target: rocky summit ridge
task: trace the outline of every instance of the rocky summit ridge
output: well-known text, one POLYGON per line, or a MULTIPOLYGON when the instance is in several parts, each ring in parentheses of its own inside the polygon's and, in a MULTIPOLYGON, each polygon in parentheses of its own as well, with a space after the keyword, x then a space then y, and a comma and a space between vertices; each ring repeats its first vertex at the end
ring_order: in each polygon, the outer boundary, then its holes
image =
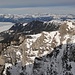
POLYGON ((75 73, 75 23, 70 21, 64 21, 61 25, 48 22, 44 22, 46 23, 39 21, 33 21, 29 23, 21 23, 19 24, 17 23, 14 25, 8 30, 1 33, 0 34, 1 38, 2 38, 0 42, 0 53, 2 58, 0 58, 1 59, 4 61, 4 64, 0 64, 5 66, 3 70, 3 71, 0 72, 4 74, 5 75, 74 75, 75 73))

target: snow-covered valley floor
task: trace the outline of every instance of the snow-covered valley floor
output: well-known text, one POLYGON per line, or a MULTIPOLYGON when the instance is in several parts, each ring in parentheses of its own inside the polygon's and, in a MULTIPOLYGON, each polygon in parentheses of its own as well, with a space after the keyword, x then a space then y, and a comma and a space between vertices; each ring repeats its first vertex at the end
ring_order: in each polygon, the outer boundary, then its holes
POLYGON ((0 22, 0 32, 2 32, 9 29, 10 28, 14 25, 14 23, 8 22, 0 22))

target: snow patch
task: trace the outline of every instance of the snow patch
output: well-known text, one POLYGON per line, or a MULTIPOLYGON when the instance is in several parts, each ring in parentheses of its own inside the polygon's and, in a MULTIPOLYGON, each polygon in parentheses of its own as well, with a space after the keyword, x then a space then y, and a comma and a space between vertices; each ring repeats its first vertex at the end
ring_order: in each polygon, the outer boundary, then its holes
POLYGON ((24 23, 23 26, 26 26, 27 24, 28 23, 24 23))
POLYGON ((72 22, 67 21, 67 24, 69 29, 74 28, 75 28, 75 27, 72 23, 72 22))

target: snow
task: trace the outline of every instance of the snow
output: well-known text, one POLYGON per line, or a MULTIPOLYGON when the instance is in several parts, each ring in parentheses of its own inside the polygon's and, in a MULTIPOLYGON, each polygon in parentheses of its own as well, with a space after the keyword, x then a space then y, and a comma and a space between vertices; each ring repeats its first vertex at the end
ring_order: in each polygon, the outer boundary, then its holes
POLYGON ((75 43, 75 35, 71 37, 71 39, 70 43, 75 43))
POLYGON ((6 75, 6 71, 7 67, 11 67, 13 65, 9 63, 5 63, 5 68, 3 74, 6 75))
POLYGON ((64 42, 63 40, 62 44, 66 44, 67 43, 67 39, 71 37, 67 34, 67 35, 64 36, 64 42))
POLYGON ((26 26, 27 24, 28 23, 24 23, 23 26, 26 26))
POLYGON ((69 29, 74 28, 75 28, 75 27, 72 23, 72 22, 67 21, 67 24, 69 29))
POLYGON ((21 55, 21 52, 19 51, 16 52, 17 55, 21 55))
POLYGON ((32 59, 34 63, 34 61, 36 56, 34 57, 30 57, 31 61, 32 59))
POLYGON ((49 21, 50 23, 61 24, 64 22, 60 20, 62 19, 56 19, 54 20, 49 21))
POLYGON ((29 47, 33 44, 32 43, 36 41, 37 39, 38 38, 42 35, 40 34, 36 34, 32 35, 28 35, 32 37, 31 39, 27 39, 26 46, 27 44, 27 48, 31 48, 29 47))
POLYGON ((45 52, 41 55, 43 56, 48 54, 50 52, 48 51, 43 51, 45 52))
POLYGON ((0 22, 0 27, 2 26, 6 26, 5 25, 7 26, 8 25, 13 25, 15 23, 7 22, 0 22))
POLYGON ((60 45, 60 33, 57 31, 56 35, 57 34, 55 37, 57 44, 57 46, 60 45))
POLYGON ((50 44, 52 41, 52 40, 57 32, 58 31, 52 31, 54 32, 50 32, 50 35, 51 39, 50 44))
POLYGON ((35 57, 37 57, 38 51, 33 51, 33 52, 35 55, 35 57))
POLYGON ((13 26, 14 24, 15 23, 7 22, 0 22, 0 32, 6 31, 7 30, 13 26))
POLYGON ((47 38, 43 40, 45 41, 43 42, 47 43, 51 43, 52 41, 52 40, 57 32, 58 31, 54 31, 52 32, 48 33, 50 32, 43 32, 45 37, 47 38))

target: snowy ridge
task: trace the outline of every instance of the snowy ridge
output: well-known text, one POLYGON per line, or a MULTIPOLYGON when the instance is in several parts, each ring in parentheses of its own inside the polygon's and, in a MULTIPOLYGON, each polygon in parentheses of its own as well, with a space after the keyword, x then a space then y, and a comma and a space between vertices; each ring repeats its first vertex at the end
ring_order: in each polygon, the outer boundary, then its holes
MULTIPOLYGON (((75 74, 74 69, 75 71, 75 53, 74 55, 75 51, 74 52, 75 48, 75 27, 74 23, 67 21, 63 23, 57 31, 48 31, 50 32, 44 31, 43 32, 36 34, 30 35, 26 35, 24 40, 20 45, 16 47, 17 46, 11 46, 11 45, 7 48, 6 52, 7 56, 8 56, 12 57, 12 64, 13 63, 12 67, 7 70, 12 74, 10 75, 17 75, 21 74, 28 75, 73 75, 75 74), (18 60, 17 61, 18 64, 15 65, 15 60, 18 60), (16 59, 13 59, 12 55, 14 55, 16 59), (12 52, 13 54, 10 53, 12 52)), ((6 64, 5 66, 7 66, 6 64)))

